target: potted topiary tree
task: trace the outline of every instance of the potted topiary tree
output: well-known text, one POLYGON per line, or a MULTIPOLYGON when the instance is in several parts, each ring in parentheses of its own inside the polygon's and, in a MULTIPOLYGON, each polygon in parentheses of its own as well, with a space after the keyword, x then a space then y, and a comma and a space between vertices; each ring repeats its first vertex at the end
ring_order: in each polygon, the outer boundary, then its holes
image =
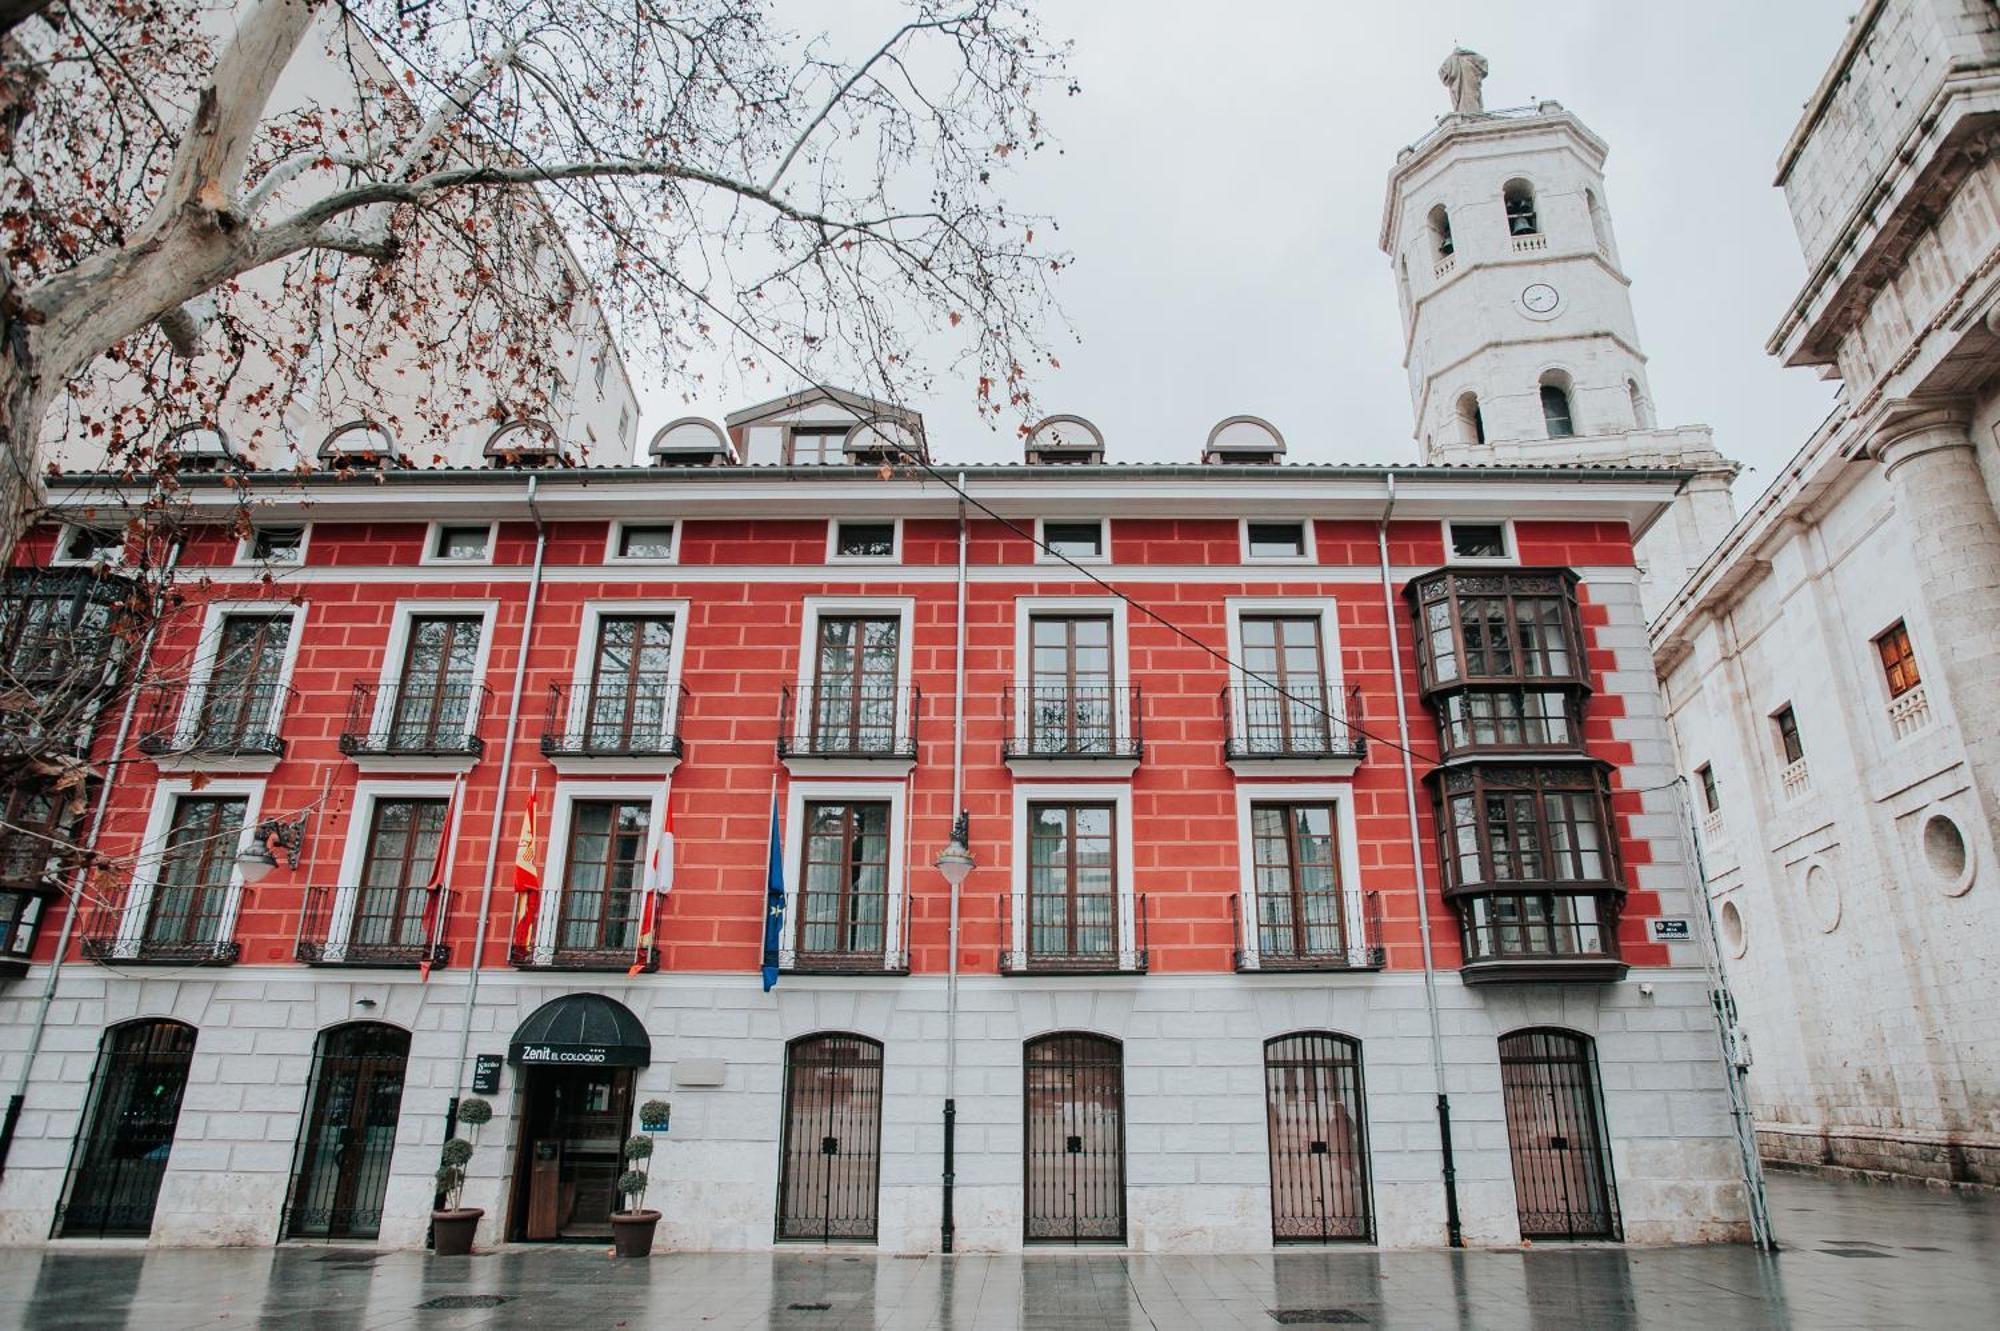
MULTIPOLYGON (((434 1253, 438 1255, 465 1255, 470 1253, 483 1209, 460 1206, 467 1168, 474 1150, 473 1142, 455 1136, 443 1145, 436 1177, 444 1204, 433 1212, 432 1231, 434 1253)), ((491 1120, 493 1112, 489 1101, 472 1096, 459 1104, 458 1121, 475 1130, 491 1120)))
POLYGON ((636 1133, 625 1142, 622 1153, 628 1167, 617 1182, 618 1192, 627 1202, 627 1208, 611 1215, 616 1256, 622 1257, 645 1257, 651 1253, 656 1228, 662 1214, 657 1210, 643 1209, 643 1198, 649 1183, 649 1171, 638 1167, 639 1162, 649 1160, 653 1152, 653 1140, 648 1136, 636 1133))
POLYGON ((478 1223, 484 1214, 482 1208, 460 1206, 466 1176, 465 1168, 473 1153, 473 1144, 466 1139, 453 1137, 442 1148, 436 1178, 444 1203, 432 1213, 433 1251, 440 1256, 458 1256, 470 1253, 478 1223))

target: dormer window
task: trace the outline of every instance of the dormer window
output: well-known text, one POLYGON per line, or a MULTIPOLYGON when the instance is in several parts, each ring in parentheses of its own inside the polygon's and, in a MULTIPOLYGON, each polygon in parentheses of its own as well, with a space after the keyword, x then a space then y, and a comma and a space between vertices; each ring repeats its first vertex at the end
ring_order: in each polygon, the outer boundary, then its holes
POLYGON ((377 464, 395 459, 397 452, 394 441, 385 429, 366 421, 355 421, 333 430, 319 447, 319 459, 336 467, 344 467, 356 463, 377 464))
POLYGON ((1503 199, 1509 236, 1514 237, 1534 235, 1541 233, 1533 188, 1526 180, 1518 178, 1507 182, 1503 189, 1503 199))
POLYGON ((179 469, 184 472, 211 471, 219 470, 238 461, 235 448, 221 430, 208 426, 189 426, 175 433, 168 442, 168 451, 176 459, 179 469))
POLYGON ((1089 421, 1071 414, 1047 417, 1028 432, 1024 458, 1029 465, 1080 464, 1100 464, 1104 458, 1104 442, 1101 432, 1089 421))
POLYGON ((1271 423, 1255 416, 1241 415, 1225 418, 1211 430, 1204 446, 1202 460, 1206 464, 1274 465, 1283 462, 1286 446, 1281 434, 1271 423))
POLYGON ((791 427, 788 433, 786 460, 790 465, 844 465, 847 461, 845 441, 852 426, 848 424, 829 425, 816 424, 791 427))
POLYGON ((552 464, 561 460, 561 447, 554 430, 545 421, 521 420, 504 424, 490 437, 484 451, 491 465, 498 466, 534 467, 552 464))

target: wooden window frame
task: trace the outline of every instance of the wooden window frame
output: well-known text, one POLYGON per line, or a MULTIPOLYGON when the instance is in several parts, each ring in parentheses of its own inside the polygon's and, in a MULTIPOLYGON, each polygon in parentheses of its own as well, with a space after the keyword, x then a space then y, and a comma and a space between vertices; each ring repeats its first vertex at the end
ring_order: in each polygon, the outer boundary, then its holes
POLYGON ((1343 954, 1351 943, 1349 924, 1349 886, 1345 880, 1340 811, 1337 802, 1324 799, 1253 799, 1249 806, 1253 903, 1256 909, 1252 919, 1257 957, 1284 959, 1343 954), (1309 893, 1303 885, 1303 869, 1307 866, 1300 856, 1300 834, 1294 815, 1301 810, 1323 810, 1327 823, 1328 857, 1324 866, 1331 876, 1331 892, 1309 893), (1284 828, 1285 860, 1275 865, 1257 857, 1263 839, 1257 835, 1256 821, 1259 812, 1278 812, 1284 828), (1267 924, 1262 907, 1270 895, 1261 887, 1262 870, 1283 871, 1288 883, 1283 899, 1288 903, 1290 925, 1267 924), (1309 898, 1332 900, 1334 943, 1323 948, 1311 945, 1310 931, 1328 926, 1309 922, 1306 909, 1309 898), (1268 931, 1276 929, 1289 933, 1288 946, 1281 949, 1269 946, 1268 931))
POLYGON ((1794 706, 1788 702, 1773 711, 1770 715, 1777 747, 1777 752, 1784 766, 1788 767, 1803 760, 1805 753, 1794 706))
POLYGON ((1121 900, 1120 811, 1116 802, 1079 796, 1067 799, 1035 799, 1026 804, 1028 857, 1025 867, 1027 919, 1023 949, 1031 966, 1036 963, 1091 962, 1116 964, 1121 952, 1125 911, 1121 900), (1036 890, 1036 868, 1033 858, 1038 813, 1063 809, 1064 881, 1060 899, 1065 903, 1064 922, 1060 927, 1066 944, 1059 951, 1036 948, 1035 941, 1038 932, 1054 927, 1035 921, 1035 901, 1050 899, 1052 894, 1036 890), (1103 895, 1110 907, 1110 916, 1104 925, 1079 925, 1077 905, 1090 895, 1078 892, 1078 814, 1102 811, 1109 821, 1104 837, 1109 849, 1109 888, 1103 895), (1108 936, 1108 947, 1084 952, 1077 941, 1080 929, 1103 928, 1108 936))
MULTIPOLYGON (((1505 568, 1462 570, 1448 568, 1413 580, 1408 591, 1416 616, 1416 651, 1421 689, 1427 696, 1441 690, 1480 686, 1589 687, 1588 640, 1583 630, 1575 572, 1562 568, 1505 568), (1500 617, 1484 621, 1504 630, 1508 670, 1504 673, 1475 673, 1467 630, 1469 604, 1497 604, 1500 617), (1560 628, 1566 668, 1561 673, 1548 668, 1552 655, 1546 635, 1534 648, 1536 671, 1528 669, 1531 652, 1524 647, 1521 632, 1523 603, 1538 603, 1555 602, 1554 618, 1539 621, 1538 628, 1560 628), (1438 663, 1450 659, 1453 673, 1441 679, 1438 663)), ((1480 666, 1492 666, 1496 648, 1482 643, 1480 666)))
POLYGON ((1921 686, 1922 681, 1905 621, 1900 619, 1873 639, 1878 659, 1891 700, 1897 699, 1921 686))
POLYGON ((1593 890, 1623 891, 1617 822, 1611 805, 1609 781, 1602 766, 1496 764, 1442 770, 1434 785, 1440 855, 1447 897, 1480 892, 1537 891, 1573 893, 1593 890), (1553 817, 1551 797, 1588 798, 1589 825, 1595 828, 1599 875, 1583 874, 1586 852, 1574 836, 1561 848, 1552 832, 1558 824, 1581 825, 1576 819, 1553 817), (1508 801, 1502 823, 1491 818, 1491 800, 1498 798, 1508 801), (1554 872, 1558 856, 1570 860, 1570 877, 1554 872), (1468 855, 1477 862, 1477 875, 1469 878, 1464 869, 1468 855), (1474 833, 1463 850, 1459 833, 1468 827, 1474 833), (1461 809, 1470 807, 1470 822, 1461 820, 1461 809))
POLYGON ((629 918, 615 922, 636 932, 638 910, 647 887, 646 877, 655 819, 654 801, 638 793, 627 796, 576 796, 570 800, 564 836, 564 851, 553 950, 557 955, 573 952, 630 952, 636 945, 636 937, 617 942, 607 941, 612 921, 609 909, 615 873, 629 867, 631 882, 625 893, 632 909, 629 918), (604 834, 606 842, 604 858, 583 862, 577 852, 579 838, 585 835, 581 814, 594 806, 611 810, 604 834), (598 901, 594 919, 578 919, 574 909, 577 898, 576 876, 579 865, 587 863, 604 871, 602 885, 592 896, 598 901), (620 829, 621 810, 639 810, 644 821, 638 829, 620 829), (637 843, 629 860, 616 853, 621 838, 634 837, 637 843), (573 941, 572 934, 580 925, 590 931, 589 941, 573 941))
POLYGON ((801 806, 802 827, 798 865, 798 907, 793 922, 793 953, 800 963, 808 964, 816 960, 866 957, 877 962, 890 949, 891 905, 895 809, 887 799, 836 797, 807 799, 801 806), (831 948, 808 946, 808 929, 827 928, 827 922, 810 920, 809 904, 826 894, 811 891, 811 868, 822 863, 839 866, 832 926, 839 945, 831 948), (823 810, 840 809, 839 860, 813 859, 815 817, 823 810), (873 922, 858 919, 857 900, 866 895, 855 888, 858 871, 871 867, 881 868, 880 910, 873 922), (880 812, 882 857, 879 863, 858 858, 863 809, 880 812), (853 946, 852 933, 857 924, 874 926, 882 935, 874 946, 853 946))

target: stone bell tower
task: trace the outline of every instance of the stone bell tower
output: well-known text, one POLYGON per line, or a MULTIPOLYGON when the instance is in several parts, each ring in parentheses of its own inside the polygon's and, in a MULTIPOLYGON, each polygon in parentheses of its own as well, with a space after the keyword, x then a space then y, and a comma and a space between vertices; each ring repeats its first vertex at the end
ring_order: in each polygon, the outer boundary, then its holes
POLYGON ((1707 426, 1660 427, 1615 237, 1602 174, 1608 146, 1555 100, 1488 112, 1483 103, 1487 61, 1463 47, 1452 52, 1439 72, 1452 106, 1429 133, 1399 153, 1389 176, 1380 242, 1391 261, 1399 295, 1417 442, 1425 463, 1554 465, 1570 463, 1685 468, 1700 472, 1641 544, 1649 614, 1714 546, 1735 519, 1728 489, 1737 469, 1716 450, 1707 426))

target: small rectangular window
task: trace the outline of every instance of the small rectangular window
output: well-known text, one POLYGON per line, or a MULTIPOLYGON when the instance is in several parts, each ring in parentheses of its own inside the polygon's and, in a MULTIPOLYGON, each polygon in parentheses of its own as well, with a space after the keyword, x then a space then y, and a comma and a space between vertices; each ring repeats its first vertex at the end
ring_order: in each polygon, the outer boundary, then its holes
POLYGON ((1804 756, 1801 739, 1793 707, 1787 704, 1772 714, 1772 721, 1774 726, 1780 754, 1788 766, 1801 760, 1804 756))
POLYGON ((855 522, 841 521, 836 523, 835 553, 837 558, 845 560, 865 560, 892 559, 895 555, 896 524, 892 521, 880 522, 855 522))
POLYGON ((786 461, 792 465, 838 465, 846 462, 845 440, 851 426, 801 426, 792 428, 789 432, 786 461))
POLYGON ((476 561, 486 559, 491 528, 483 525, 471 526, 444 525, 437 529, 433 553, 434 558, 446 561, 476 561))
POLYGON ((593 372, 595 387, 601 397, 605 385, 610 355, 608 349, 601 350, 595 360, 593 372))
POLYGON ((1921 681, 1905 622, 1899 621, 1874 640, 1884 672, 1891 698, 1899 697, 1917 687, 1921 681))
POLYGON ((1700 787, 1705 809, 1709 813, 1719 812, 1719 796, 1716 779, 1711 765, 1704 764, 1697 769, 1696 776, 1700 787))
POLYGON ((248 547, 252 561, 274 563, 297 563, 302 561, 304 542, 304 528, 295 526, 255 528, 248 547))
POLYGON ((1304 558, 1307 552, 1306 530, 1304 522, 1251 522, 1247 524, 1246 539, 1249 559, 1294 560, 1304 558))
POLYGON ((673 523, 661 524, 620 524, 616 551, 619 559, 656 561, 668 560, 673 557, 675 529, 673 523))
POLYGON ((60 541, 58 553, 60 559, 71 562, 92 563, 116 562, 122 558, 125 541, 124 533, 117 529, 82 526, 72 526, 65 529, 60 541))
POLYGON ((1501 523, 1452 522, 1448 524, 1452 559, 1504 559, 1508 557, 1505 525, 1501 523))
POLYGON ((617 438, 622 443, 628 441, 631 424, 629 408, 622 408, 617 429, 617 438))
POLYGON ((1051 556, 1073 559, 1102 559, 1105 552, 1104 524, 1097 520, 1085 521, 1047 521, 1042 524, 1042 543, 1051 556))

